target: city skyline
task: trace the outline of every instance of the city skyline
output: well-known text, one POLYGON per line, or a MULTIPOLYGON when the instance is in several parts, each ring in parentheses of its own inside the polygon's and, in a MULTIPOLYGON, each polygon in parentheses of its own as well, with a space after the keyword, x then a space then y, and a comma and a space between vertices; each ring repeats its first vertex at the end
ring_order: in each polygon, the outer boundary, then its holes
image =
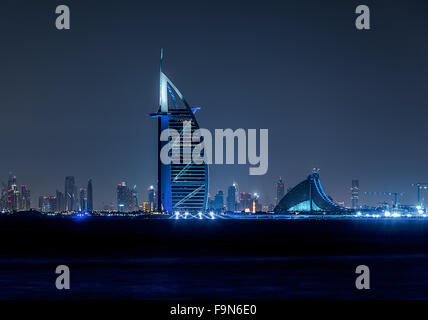
POLYGON ((158 53, 161 46, 168 51, 168 74, 192 100, 188 102, 203 109, 197 120, 206 128, 270 128, 269 172, 261 177, 248 176, 248 166, 210 166, 210 193, 225 192, 233 180, 246 192, 258 192, 264 201, 275 203, 274 182, 283 175, 288 189, 305 178, 313 167, 320 167, 324 185, 333 199, 349 203, 350 180, 359 179, 362 191, 403 192, 402 202, 411 204, 416 201, 416 190, 412 184, 427 180, 428 153, 418 144, 427 138, 424 129, 427 115, 423 86, 427 66, 426 57, 427 46, 419 41, 426 36, 423 4, 406 4, 411 20, 396 21, 397 7, 381 2, 371 5, 372 13, 383 12, 374 21, 376 28, 364 34, 356 32, 352 19, 355 6, 337 1, 313 5, 314 14, 309 14, 306 5, 297 3, 248 5, 243 13, 240 7, 220 2, 211 10, 185 5, 177 8, 189 24, 183 25, 175 13, 168 12, 164 24, 158 26, 159 5, 154 2, 139 4, 124 1, 121 7, 124 17, 112 19, 117 11, 110 3, 95 11, 91 4, 73 4, 73 26, 69 33, 59 33, 46 23, 40 23, 38 16, 49 20, 50 4, 28 4, 24 8, 12 3, 2 3, 3 21, 16 32, 3 37, 9 51, 1 53, 2 72, 0 79, 4 91, 1 98, 3 129, 10 134, 4 142, 3 150, 13 150, 0 159, 0 181, 7 181, 7 172, 12 171, 30 187, 34 203, 36 196, 62 190, 65 176, 72 175, 80 189, 91 177, 96 185, 95 208, 115 200, 115 185, 125 178, 143 189, 156 183, 156 125, 147 115, 157 108, 158 53), (227 27, 218 27, 217 19, 220 15, 227 27), (177 34, 186 34, 185 39, 176 40, 177 34), (409 51, 404 48, 414 46, 420 50, 409 51), (28 17, 21 23, 22 11, 28 17), (405 156, 409 149, 413 156, 405 156))
MULTIPOLYGON (((146 188, 138 188, 135 184, 131 189, 125 178, 115 186, 115 197, 97 206, 93 206, 93 192, 92 179, 87 180, 86 188, 76 184, 74 176, 66 176, 64 192, 57 189, 53 192, 37 195, 32 194, 31 187, 27 184, 19 183, 17 176, 10 172, 7 183, 2 182, 3 186, 0 195, 0 206, 5 209, 22 210, 36 209, 43 212, 64 211, 86 211, 115 210, 124 212, 143 211, 157 211, 157 202, 158 196, 156 188, 152 185, 146 188), (9 204, 1 202, 6 199, 11 200, 9 204)), ((402 201, 403 193, 395 192, 363 191, 363 202, 360 195, 359 180, 353 179, 350 184, 349 191, 349 200, 331 199, 328 193, 326 195, 338 205, 350 209, 363 209, 384 207, 395 208, 397 204, 407 206, 425 206, 425 194, 426 190, 425 183, 417 183, 413 185, 415 200, 409 204, 402 201)), ((208 194, 206 211, 243 211, 247 210, 254 211, 272 211, 278 203, 269 202, 257 192, 252 192, 245 189, 239 189, 239 184, 234 181, 223 189, 211 190, 208 194)), ((275 183, 272 192, 278 198, 281 194, 281 199, 297 185, 286 186, 281 176, 275 183)), ((313 172, 320 171, 314 168, 313 172)))

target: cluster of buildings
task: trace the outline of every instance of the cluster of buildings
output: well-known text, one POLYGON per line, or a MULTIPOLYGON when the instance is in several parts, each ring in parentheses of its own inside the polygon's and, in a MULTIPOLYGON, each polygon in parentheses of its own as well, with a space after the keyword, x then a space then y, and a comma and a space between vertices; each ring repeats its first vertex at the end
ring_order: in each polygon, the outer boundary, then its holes
POLYGON ((126 182, 123 182, 119 184, 118 183, 116 192, 117 194, 117 212, 134 212, 138 211, 147 212, 154 212, 157 210, 155 196, 156 198, 155 189, 152 185, 148 188, 147 201, 143 201, 139 202, 138 198, 138 194, 136 184, 131 189, 126 182))
POLYGON ((242 212, 253 213, 260 212, 268 208, 263 208, 262 204, 260 203, 259 194, 257 193, 239 192, 238 185, 237 183, 233 183, 228 189, 226 199, 222 190, 219 190, 215 196, 208 198, 207 209, 214 212, 218 213, 227 212, 242 212))
POLYGON ((41 212, 76 212, 74 211, 90 212, 94 210, 93 201, 93 191, 92 178, 88 182, 86 188, 77 188, 74 176, 67 176, 65 179, 65 185, 64 192, 57 190, 55 195, 41 196, 39 197, 38 208, 41 212))
POLYGON ((31 196, 29 188, 25 185, 18 186, 16 176, 10 174, 8 180, 7 185, 3 184, 2 187, 0 197, 0 207, 1 211, 23 211, 30 210, 31 206, 31 196))

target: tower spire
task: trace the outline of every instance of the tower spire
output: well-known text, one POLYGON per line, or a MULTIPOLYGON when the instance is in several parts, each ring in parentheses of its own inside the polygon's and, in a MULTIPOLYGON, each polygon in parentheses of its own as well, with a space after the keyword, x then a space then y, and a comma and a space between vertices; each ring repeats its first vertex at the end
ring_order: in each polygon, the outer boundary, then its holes
POLYGON ((163 57, 163 48, 161 48, 160 51, 160 72, 162 72, 163 57))
POLYGON ((159 108, 161 112, 165 112, 168 110, 167 101, 167 82, 164 75, 162 70, 163 64, 163 48, 161 48, 160 53, 160 64, 159 85, 159 108))

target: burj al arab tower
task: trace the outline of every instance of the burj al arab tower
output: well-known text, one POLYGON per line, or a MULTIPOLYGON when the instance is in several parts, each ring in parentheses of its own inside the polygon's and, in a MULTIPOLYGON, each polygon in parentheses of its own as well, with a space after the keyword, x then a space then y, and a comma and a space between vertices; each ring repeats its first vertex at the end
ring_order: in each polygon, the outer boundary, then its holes
POLYGON ((161 50, 160 65, 160 77, 159 110, 150 116, 158 119, 158 194, 157 205, 159 211, 170 213, 178 211, 191 213, 201 211, 205 211, 206 207, 208 191, 208 167, 206 163, 193 163, 191 152, 201 142, 192 140, 191 137, 195 131, 200 128, 194 115, 199 108, 191 108, 182 94, 170 79, 163 73, 163 50, 161 50), (180 151, 179 155, 180 161, 174 161, 169 164, 164 164, 161 160, 161 148, 171 141, 161 141, 161 133, 167 129, 174 129, 179 133, 180 137, 176 146, 174 143, 173 147, 180 151))

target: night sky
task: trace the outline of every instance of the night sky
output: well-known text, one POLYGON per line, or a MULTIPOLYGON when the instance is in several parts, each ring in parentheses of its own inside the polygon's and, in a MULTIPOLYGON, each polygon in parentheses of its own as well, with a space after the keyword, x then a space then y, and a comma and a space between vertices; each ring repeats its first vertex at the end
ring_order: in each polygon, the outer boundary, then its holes
MULTIPOLYGON (((32 190, 33 206, 37 206, 37 196, 52 194, 58 189, 64 191, 64 176, 75 175, 78 187, 86 186, 88 178, 93 178, 95 208, 115 200, 116 185, 124 180, 139 188, 141 200, 146 200, 148 186, 157 184, 156 121, 148 116, 158 108, 159 49, 165 49, 164 71, 178 87, 191 105, 202 107, 197 116, 200 126, 213 130, 217 128, 269 128, 269 172, 263 176, 248 176, 248 165, 210 166, 210 194, 225 190, 235 180, 242 191, 259 192, 264 202, 274 202, 274 185, 280 175, 285 179, 286 188, 294 186, 308 175, 313 167, 319 167, 324 188, 334 199, 349 202, 351 179, 359 179, 361 191, 405 191, 403 202, 416 203, 416 191, 410 184, 428 180, 427 117, 428 33, 427 4, 422 1, 321 1, 317 0, 265 1, 6 1, 0 3, 0 82, 1 134, 0 181, 6 182, 9 170, 18 176, 18 184, 28 184, 32 190), (355 7, 360 4, 370 5, 372 30, 359 32, 355 27, 355 7), (71 7, 71 30, 60 31, 55 28, 55 7, 61 3, 71 7)), ((387 198, 362 196, 361 203, 373 203, 387 198)))

